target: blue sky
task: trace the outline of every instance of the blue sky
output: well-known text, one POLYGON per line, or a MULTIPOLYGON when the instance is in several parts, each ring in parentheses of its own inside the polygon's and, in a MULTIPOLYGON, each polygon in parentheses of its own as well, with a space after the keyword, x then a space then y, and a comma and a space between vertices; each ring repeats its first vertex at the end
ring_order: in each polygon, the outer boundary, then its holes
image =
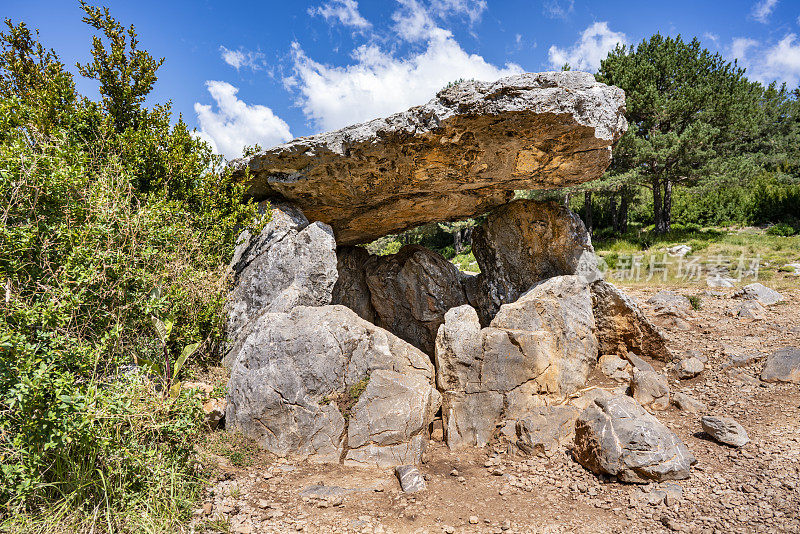
MULTIPOLYGON (((636 43, 656 32, 700 38, 704 46, 744 65, 752 79, 800 84, 800 0, 754 0, 645 2, 557 0, 320 0, 313 1, 109 0, 105 3, 120 22, 136 26, 142 47, 165 60, 151 101, 172 101, 174 110, 227 157, 236 157, 244 144, 273 145, 289 139, 378 117, 426 102, 447 82, 459 78, 493 79, 516 72, 558 70, 564 62, 594 73, 601 59, 617 42, 636 43)), ((3 15, 39 29, 45 46, 54 48, 69 67, 89 59, 90 28, 82 23, 77 0, 4 0, 3 15)), ((78 80, 79 90, 96 98, 96 84, 90 80, 78 80)))

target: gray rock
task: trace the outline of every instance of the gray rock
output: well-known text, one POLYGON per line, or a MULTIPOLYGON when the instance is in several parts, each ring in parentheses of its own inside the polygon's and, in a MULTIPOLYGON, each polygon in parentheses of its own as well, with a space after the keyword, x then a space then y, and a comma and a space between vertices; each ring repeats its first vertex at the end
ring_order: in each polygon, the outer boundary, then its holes
POLYGON ((734 279, 717 274, 712 276, 707 277, 706 282, 708 287, 735 287, 735 281, 734 279))
POLYGON ((655 371, 654 367, 648 362, 634 353, 632 352, 627 352, 626 358, 631 364, 634 368, 643 371, 655 371))
POLYGON ((426 490, 426 485, 423 477, 417 468, 412 465, 401 465, 395 467, 395 473, 401 485, 402 490, 407 493, 411 493, 426 490))
POLYGON ((763 320, 766 316, 766 310, 760 302, 754 300, 754 301, 745 302, 735 308, 731 311, 731 315, 740 318, 747 318, 757 320, 763 320))
POLYGON ((662 290, 649 298, 646 302, 654 307, 654 312, 658 314, 669 314, 684 318, 692 309, 691 304, 688 298, 684 296, 668 290, 662 290))
POLYGON ((734 367, 732 368, 744 367, 756 362, 764 357, 761 353, 749 353, 727 352, 728 360, 721 366, 724 368, 734 367))
POLYGON ((309 218, 331 224, 340 246, 363 243, 431 221, 460 220, 486 212, 511 200, 514 190, 568 186, 599 178, 611 161, 611 147, 627 128, 624 113, 624 91, 596 82, 592 74, 574 71, 516 75, 493 82, 467 81, 442 90, 430 102, 401 113, 332 132, 301 138, 232 163, 235 176, 242 179, 247 168, 251 173, 249 194, 259 199, 278 195, 297 204, 309 218))
POLYGON ((372 435, 361 430, 375 411, 371 404, 397 407, 390 419, 398 428, 383 427, 392 438, 375 444, 362 458, 373 464, 392 464, 398 457, 397 444, 403 435, 408 439, 402 443, 415 457, 410 459, 405 456, 403 463, 418 462, 416 440, 418 435, 427 440, 427 429, 439 398, 433 387, 433 369, 428 356, 390 333, 365 321, 343 306, 296 307, 289 313, 264 313, 251 322, 251 326, 231 350, 232 365, 227 398, 226 429, 248 435, 269 451, 280 456, 310 457, 316 461, 340 462, 351 447, 343 438, 350 435, 350 425, 355 436, 372 435), (370 400, 358 399, 349 420, 345 418, 341 410, 352 406, 358 391, 366 379, 374 376, 377 385, 396 377, 396 383, 383 394, 373 394, 368 386, 364 393, 370 400))
MULTIPOLYGON (((231 265, 234 275, 234 284, 226 303, 226 337, 229 342, 234 342, 242 329, 257 315, 264 312, 287 312, 296 306, 318 306, 330 303, 334 285, 337 279, 335 244, 330 226, 318 222, 310 224, 297 208, 286 204, 273 204, 272 209, 272 218, 258 236, 251 236, 247 229, 240 235, 231 265)), ((225 358, 222 363, 231 365, 230 358, 225 358)))
POLYGON ((531 409, 546 404, 546 399, 561 399, 583 386, 597 358, 590 298, 586 281, 578 276, 553 277, 538 285, 513 304, 504 305, 489 327, 481 329, 476 310, 469 306, 462 306, 449 310, 437 336, 436 353, 437 385, 443 393, 443 417, 446 441, 451 448, 472 445, 484 446, 488 442, 500 420, 519 418, 531 409))
POLYGON ((692 357, 681 360, 677 363, 675 368, 679 379, 688 379, 693 378, 700 374, 705 368, 703 363, 697 358, 692 357))
POLYGON ((420 462, 428 438, 427 429, 441 403, 441 396, 431 386, 429 378, 419 373, 406 375, 394 371, 378 369, 371 373, 369 383, 350 413, 346 445, 348 449, 344 458, 345 465, 386 466, 420 462))
POLYGON ((774 352, 768 356, 764 369, 761 374, 761 380, 768 382, 779 382, 800 383, 800 349, 792 347, 785 347, 774 352))
MULTIPOLYGON (((537 333, 531 339, 554 339, 555 345, 538 345, 545 349, 546 361, 537 364, 541 373, 539 392, 555 394, 561 398, 574 392, 584 386, 589 374, 597 363, 598 351, 595 322, 592 311, 592 301, 588 282, 578 274, 553 277, 537 284, 515 302, 503 306, 491 322, 491 327, 511 332, 522 331, 537 333)), ((513 341, 524 343, 517 335, 513 341)), ((524 353, 527 346, 520 345, 524 353)))
POLYGON ((439 326, 444 322, 444 315, 447 310, 467 303, 467 298, 461 283, 461 275, 456 267, 439 254, 419 245, 406 245, 397 254, 384 256, 370 256, 365 265, 365 276, 376 318, 376 324, 386 329, 430 355, 434 354, 435 340, 439 326))
POLYGON ((625 382, 629 381, 631 377, 632 367, 628 361, 616 355, 604 355, 599 358, 598 367, 604 375, 615 380, 625 382))
POLYGON ((580 414, 576 422, 575 445, 573 451, 576 458, 584 467, 598 474, 616 475, 623 482, 645 483, 651 480, 659 481, 684 479, 689 477, 690 466, 696 463, 696 459, 677 436, 653 416, 645 411, 635 400, 625 396, 599 397, 580 414))
POLYGON ((517 421, 516 428, 518 439, 516 443, 518 448, 526 454, 550 457, 561 447, 573 440, 578 411, 570 406, 547 406, 531 410, 525 417, 517 421))
POLYGON ((694 413, 706 411, 707 407, 704 403, 685 393, 681 392, 677 392, 671 395, 671 402, 680 410, 694 413))
POLYGON ((701 425, 704 432, 705 432, 718 442, 732 446, 739 447, 743 446, 750 441, 746 430, 734 420, 730 418, 713 416, 703 416, 701 419, 701 425))
POLYGON ((626 295, 610 283, 600 280, 591 284, 593 307, 597 328, 597 334, 601 354, 626 354, 630 352, 662 361, 670 361, 672 356, 660 331, 647 319, 638 306, 626 295))
POLYGON ((663 375, 654 371, 642 371, 635 368, 631 385, 632 397, 641 405, 656 410, 664 410, 668 408, 669 404, 669 390, 667 378, 663 375))
POLYGON ((756 300, 765 305, 771 305, 783 300, 782 295, 778 292, 761 284, 756 282, 745 286, 733 294, 733 297, 748 300, 756 300))
POLYGON ((492 211, 485 222, 472 232, 472 249, 481 272, 478 276, 481 295, 489 295, 486 301, 470 302, 478 311, 484 325, 491 320, 501 305, 513 302, 538 282, 559 275, 579 275, 591 282, 602 278, 590 237, 579 217, 559 203, 528 200, 518 200, 492 211))
POLYGON ((337 264, 338 278, 332 292, 331 304, 341 304, 356 312, 361 318, 376 324, 376 313, 371 301, 371 297, 366 280, 365 266, 371 256, 365 248, 346 246, 337 248, 337 264))

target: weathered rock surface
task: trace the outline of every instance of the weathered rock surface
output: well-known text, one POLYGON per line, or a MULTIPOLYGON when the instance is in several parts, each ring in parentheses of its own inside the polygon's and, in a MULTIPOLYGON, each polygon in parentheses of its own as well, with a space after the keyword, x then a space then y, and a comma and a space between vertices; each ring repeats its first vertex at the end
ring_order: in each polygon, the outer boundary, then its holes
MULTIPOLYGON (((597 363, 598 349, 589 283, 582 277, 575 275, 554 277, 536 285, 516 302, 502 306, 491 323, 491 327, 511 331, 542 332, 554 337, 556 341, 556 349, 547 355, 549 361, 537 362, 536 367, 543 369, 541 379, 537 379, 540 393, 549 393, 563 397, 584 386, 591 370, 597 363)), ((523 353, 527 348, 521 343, 523 353)), ((536 339, 544 337, 540 333, 536 339)))
POLYGON ((445 311, 468 302, 461 281, 461 275, 456 267, 439 254, 419 245, 406 245, 397 254, 384 256, 371 256, 365 264, 365 277, 376 318, 375 323, 433 356, 438 327, 444 322, 445 311))
POLYGON ((767 305, 771 305, 783 300, 782 295, 778 292, 761 284, 756 282, 745 286, 733 294, 733 298, 739 298, 747 300, 756 300, 762 304, 767 305))
POLYGON ((725 417, 709 416, 703 416, 701 419, 702 430, 717 441, 731 446, 738 447, 743 446, 749 442, 749 437, 745 429, 733 419, 725 417))
POLYGON ((395 473, 401 485, 402 490, 407 493, 411 493, 426 490, 426 485, 423 477, 419 470, 413 465, 400 465, 395 467, 395 473))
POLYGON ((478 274, 480 291, 489 299, 485 304, 478 302, 477 307, 484 322, 492 319, 501 305, 515 301, 535 284, 551 277, 563 275, 581 275, 591 282, 601 278, 590 237, 579 217, 559 203, 528 200, 518 200, 497 209, 490 213, 485 223, 473 230, 472 249, 482 273, 478 274))
POLYGON ((688 478, 690 467, 697 461, 680 439, 670 430, 642 408, 635 400, 625 396, 601 396, 580 414, 576 422, 575 444, 573 452, 577 460, 588 469, 599 474, 615 475, 623 482, 645 483, 649 481, 676 480, 688 478))
POLYGON ((367 250, 361 247, 354 247, 346 246, 337 248, 337 262, 338 278, 332 292, 331 304, 341 304, 356 312, 360 317, 372 323, 376 323, 376 313, 371 301, 371 297, 367 283, 365 267, 371 256, 367 250))
POLYGON ((640 404, 645 407, 649 407, 654 410, 666 410, 669 406, 669 388, 666 376, 654 371, 643 371, 638 369, 634 369, 633 378, 631 382, 631 390, 633 398, 640 404))
POLYGON ((672 357, 660 332, 644 315, 636 303, 612 284, 599 280, 591 284, 594 315, 597 326, 597 335, 601 354, 626 354, 630 351, 640 356, 644 356, 663 361, 669 361, 672 357))
POLYGON ((605 376, 621 382, 627 382, 631 379, 632 373, 632 365, 627 360, 615 355, 604 355, 599 358, 598 367, 605 376))
POLYGON ((518 418, 534 407, 545 404, 545 398, 562 398, 583 386, 598 357, 588 284, 579 276, 562 276, 552 278, 538 285, 513 304, 504 305, 489 327, 481 329, 477 313, 472 307, 465 305, 449 310, 437 336, 436 353, 437 385, 443 394, 442 411, 448 446, 452 448, 470 445, 486 445, 500 420, 518 418))
POLYGON ((658 314, 671 314, 681 317, 685 317, 692 309, 691 304, 688 298, 684 296, 668 290, 662 290, 649 298, 646 302, 654 307, 654 312, 658 314))
POLYGON ((704 364, 699 359, 694 357, 692 357, 683 359, 676 364, 675 369, 679 379, 690 379, 695 377, 701 373, 705 368, 704 364))
POLYGON ((740 318, 759 320, 765 319, 766 315, 766 309, 761 303, 755 300, 742 303, 730 312, 733 316, 740 318))
POLYGON ((689 412, 701 412, 706 410, 707 406, 701 401, 683 392, 677 392, 672 395, 671 400, 672 402, 679 410, 689 412))
POLYGON ((235 282, 226 302, 226 334, 229 341, 235 340, 239 330, 258 314, 264 312, 287 312, 296 306, 318 306, 330 303, 333 289, 337 279, 335 244, 332 231, 326 224, 316 222, 311 225, 301 211, 289 204, 274 204, 272 208, 272 218, 258 236, 252 236, 247 229, 240 235, 231 265, 235 282))
POLYGON ((781 382, 800 383, 800 349, 792 347, 787 347, 774 352, 767 357, 766 364, 761 374, 761 380, 768 382, 781 382))
POLYGON ((428 103, 394 115, 333 132, 300 138, 231 164, 237 176, 243 179, 245 169, 250 169, 249 193, 256 198, 283 198, 295 203, 310 219, 330 224, 340 245, 358 244, 431 221, 458 220, 483 213, 512 199, 514 190, 557 187, 582 183, 600 177, 611 161, 611 146, 627 129, 624 113, 624 92, 597 82, 592 74, 574 71, 516 75, 492 83, 469 81, 441 91, 428 103))
POLYGON ((428 427, 441 403, 440 395, 431 385, 429 377, 419 373, 405 375, 394 371, 378 369, 372 372, 367 386, 350 413, 346 445, 348 450, 344 459, 344 464, 381 466, 414 463, 419 462, 428 438, 428 427))
POLYGON ((572 441, 575 430, 575 424, 578 414, 578 410, 570 406, 547 406, 531 410, 527 415, 517 421, 516 426, 517 440, 516 444, 519 449, 526 454, 550 457, 562 446, 572 441))
POLYGON ((226 429, 243 432, 275 455, 309 457, 316 461, 338 462, 352 453, 349 460, 376 465, 393 465, 418 462, 422 447, 427 439, 427 429, 440 397, 433 389, 433 369, 428 356, 390 333, 362 319, 344 306, 329 305, 318 307, 297 307, 288 313, 264 313, 252 321, 231 351, 232 366, 227 398, 226 429), (366 390, 351 411, 348 421, 338 406, 348 406, 353 387, 372 376, 366 390), (386 419, 376 421, 378 412, 386 419))

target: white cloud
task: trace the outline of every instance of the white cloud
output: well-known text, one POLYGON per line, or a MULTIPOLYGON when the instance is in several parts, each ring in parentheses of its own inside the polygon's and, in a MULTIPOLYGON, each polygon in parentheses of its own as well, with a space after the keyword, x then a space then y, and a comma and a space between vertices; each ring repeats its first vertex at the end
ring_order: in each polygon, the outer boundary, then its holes
POLYGON ((719 36, 716 34, 709 32, 705 32, 703 35, 704 38, 714 43, 715 47, 719 42, 719 36))
POLYGON ((308 119, 318 128, 329 130, 391 114, 425 102, 449 82, 461 78, 491 81, 504 76, 524 72, 517 64, 508 63, 503 67, 492 65, 481 56, 466 52, 454 38, 452 33, 438 25, 434 19, 446 10, 474 21, 485 9, 484 2, 466 2, 462 0, 446 0, 435 2, 430 9, 417 0, 398 0, 399 7, 392 15, 396 36, 412 44, 412 52, 402 57, 373 43, 362 45, 351 52, 353 63, 343 66, 332 66, 321 63, 308 56, 299 43, 293 43, 292 52, 294 75, 284 80, 286 87, 297 92, 297 102, 308 119))
POLYGON ((769 17, 775 8, 779 0, 760 0, 752 6, 751 14, 754 19, 762 23, 767 23, 769 17))
POLYGON ((544 0, 542 4, 543 13, 550 18, 560 18, 564 19, 574 11, 574 0, 544 0))
POLYGON ((215 152, 230 158, 241 156, 244 146, 259 143, 262 147, 267 148, 292 139, 289 126, 268 107, 260 105, 249 105, 237 98, 238 88, 221 81, 207 81, 206 85, 217 107, 216 111, 209 105, 195 103, 194 108, 200 129, 197 135, 210 143, 215 152))
POLYGON ((555 68, 559 68, 567 62, 575 70, 583 70, 593 72, 599 68, 600 63, 617 44, 627 44, 627 36, 621 32, 615 32, 609 29, 607 22, 595 22, 583 31, 579 40, 569 48, 564 49, 554 45, 550 47, 548 54, 550 64, 555 68))
POLYGON ((739 64, 747 69, 747 76, 751 79, 767 84, 773 81, 786 84, 791 88, 797 87, 800 83, 800 40, 796 34, 790 33, 774 44, 766 44, 750 38, 737 38, 732 41, 729 52, 729 56, 739 60, 739 64))
POLYGON ((372 27, 371 23, 362 16, 358 9, 358 2, 354 0, 334 0, 319 7, 307 9, 310 16, 319 15, 325 18, 325 20, 335 19, 345 26, 351 27, 360 30, 366 30, 372 27))
POLYGON ((453 14, 463 16, 469 19, 470 25, 473 25, 481 19, 483 12, 487 10, 487 4, 486 0, 433 0, 431 4, 431 8, 438 16, 443 17, 453 14))
POLYGON ((224 46, 220 46, 220 50, 223 61, 237 70, 237 71, 244 67, 250 68, 255 71, 263 69, 264 63, 264 55, 260 52, 254 52, 240 48, 237 50, 230 50, 224 46))

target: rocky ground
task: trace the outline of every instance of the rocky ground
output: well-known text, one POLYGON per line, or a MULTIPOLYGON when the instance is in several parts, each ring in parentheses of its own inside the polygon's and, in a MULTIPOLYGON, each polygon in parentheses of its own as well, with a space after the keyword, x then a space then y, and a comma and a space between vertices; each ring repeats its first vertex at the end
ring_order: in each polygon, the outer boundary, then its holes
MULTIPOLYGON (((782 290, 785 301, 767 307, 755 318, 733 316, 742 301, 731 298, 732 290, 710 291, 698 288, 678 290, 681 294, 699 297, 700 308, 679 321, 662 320, 671 351, 679 357, 693 349, 706 368, 693 379, 678 379, 676 371, 668 371, 670 391, 687 393, 707 406, 698 412, 681 411, 674 406, 652 413, 682 439, 698 460, 688 480, 650 485, 626 484, 590 473, 575 461, 568 450, 560 451, 550 458, 517 455, 501 440, 483 449, 469 448, 451 452, 441 441, 431 440, 421 470, 428 488, 419 493, 403 493, 392 470, 369 469, 283 460, 259 452, 250 462, 232 461, 232 455, 207 453, 205 463, 215 475, 192 524, 198 531, 215 532, 499 532, 800 532, 800 385, 762 382, 759 378, 767 354, 784 346, 800 347, 800 289, 782 290), (739 449, 713 442, 701 429, 700 417, 705 414, 732 417, 746 429, 751 441, 739 449), (732 367, 732 357, 752 354, 751 362, 732 367)), ((661 288, 624 288, 652 317, 655 311, 645 302, 661 288)), ((589 387, 618 388, 620 384, 595 371, 589 387)))

